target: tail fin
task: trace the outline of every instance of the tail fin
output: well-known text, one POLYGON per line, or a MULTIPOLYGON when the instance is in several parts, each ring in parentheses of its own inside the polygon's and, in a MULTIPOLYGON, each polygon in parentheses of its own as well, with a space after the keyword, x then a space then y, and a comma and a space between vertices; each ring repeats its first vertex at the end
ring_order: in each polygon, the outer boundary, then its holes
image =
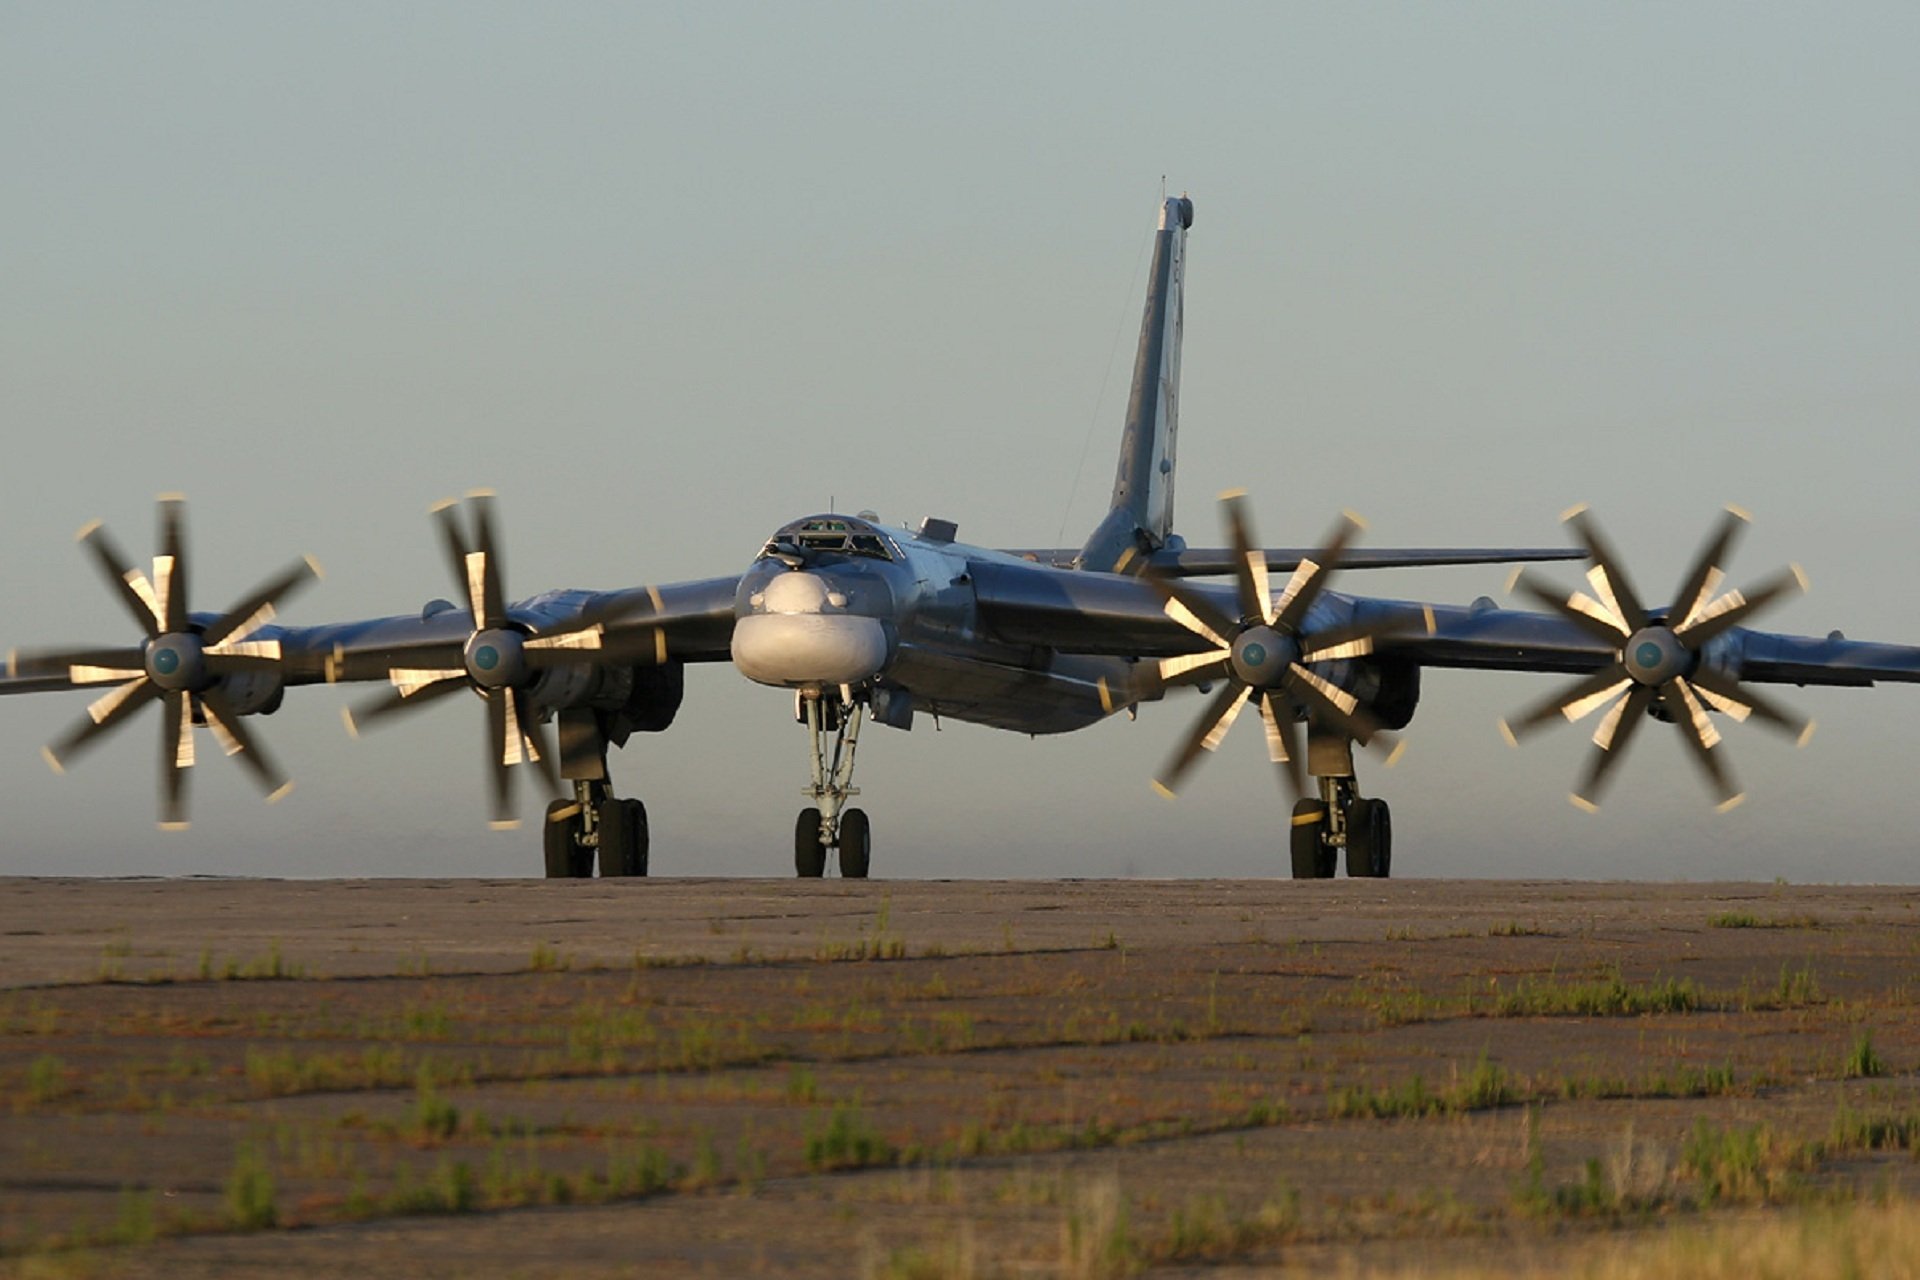
POLYGON ((1123 573, 1137 558, 1164 545, 1172 535, 1175 454, 1186 234, 1193 221, 1193 202, 1182 196, 1163 201, 1117 474, 1109 513, 1083 546, 1078 563, 1082 568, 1123 573))

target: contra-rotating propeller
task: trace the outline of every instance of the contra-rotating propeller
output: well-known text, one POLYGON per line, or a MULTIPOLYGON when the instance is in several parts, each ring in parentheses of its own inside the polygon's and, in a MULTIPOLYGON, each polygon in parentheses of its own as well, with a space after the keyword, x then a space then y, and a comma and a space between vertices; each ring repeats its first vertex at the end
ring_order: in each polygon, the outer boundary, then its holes
POLYGON ((445 546, 460 591, 469 603, 474 626, 466 637, 405 648, 386 672, 394 687, 391 693, 356 710, 342 709, 348 729, 357 736, 360 728, 441 700, 466 688, 481 694, 487 706, 487 765, 492 787, 492 824, 497 830, 515 827, 511 797, 513 765, 532 764, 552 794, 561 791, 560 777, 544 733, 534 719, 530 691, 542 671, 559 663, 583 660, 583 651, 597 658, 603 646, 604 619, 593 619, 537 636, 507 613, 503 568, 493 529, 490 491, 475 491, 467 496, 474 513, 471 539, 461 529, 455 502, 448 500, 431 508, 441 527, 445 546))
POLYGON ((1248 701, 1255 698, 1265 725, 1269 754, 1296 796, 1306 796, 1306 782, 1293 718, 1296 706, 1316 725, 1397 755, 1401 747, 1354 694, 1309 669, 1313 663, 1370 654, 1377 629, 1364 624, 1336 627, 1316 635, 1307 632, 1308 615, 1364 523, 1348 512, 1318 552, 1300 562, 1276 601, 1271 594, 1265 557, 1253 539, 1244 507, 1244 491, 1232 490, 1220 496, 1234 552, 1239 617, 1228 616, 1206 595, 1177 580, 1148 573, 1144 579, 1165 597, 1166 615, 1216 647, 1208 651, 1161 659, 1157 674, 1161 683, 1200 683, 1221 679, 1222 686, 1153 784, 1169 798, 1202 752, 1215 751, 1248 701))
POLYGON ((1592 739, 1597 749, 1571 801, 1590 811, 1596 808, 1598 791, 1650 711, 1677 724, 1725 811, 1744 798, 1721 759, 1721 737, 1707 713, 1710 707, 1743 722, 1752 717, 1805 743, 1813 731, 1813 722, 1771 702, 1702 658, 1706 645, 1796 588, 1805 591, 1808 580, 1796 564, 1747 592, 1720 589, 1726 576, 1721 564, 1750 516, 1729 506, 1717 531, 1707 540, 1667 611, 1646 610, 1612 549, 1582 506, 1563 516, 1593 561, 1586 577, 1594 592, 1564 592, 1519 573, 1511 585, 1614 649, 1614 661, 1500 726, 1510 743, 1560 716, 1572 723, 1611 703, 1592 739))
POLYGON ((18 674, 64 674, 71 687, 114 685, 88 708, 88 718, 42 753, 56 772, 148 704, 159 700, 163 711, 161 750, 161 827, 186 828, 186 771, 196 763, 192 728, 201 722, 212 730, 224 753, 244 764, 272 802, 292 787, 245 725, 225 682, 227 678, 278 670, 281 657, 279 640, 255 638, 285 596, 321 575, 318 564, 309 557, 261 585, 205 627, 194 623, 189 612, 183 497, 163 494, 158 501, 159 546, 150 577, 132 564, 97 520, 76 534, 146 636, 140 645, 12 655, 8 666, 18 674))

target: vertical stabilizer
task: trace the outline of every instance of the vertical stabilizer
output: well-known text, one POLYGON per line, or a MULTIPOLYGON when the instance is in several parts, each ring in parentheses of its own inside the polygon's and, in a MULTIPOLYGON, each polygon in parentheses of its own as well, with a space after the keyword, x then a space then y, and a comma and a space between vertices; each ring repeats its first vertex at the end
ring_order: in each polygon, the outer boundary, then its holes
POLYGON ((1163 201, 1115 484, 1109 513, 1083 547, 1079 562, 1084 569, 1125 572, 1137 557, 1166 543, 1172 532, 1174 484, 1186 237, 1193 220, 1193 202, 1182 196, 1163 201))

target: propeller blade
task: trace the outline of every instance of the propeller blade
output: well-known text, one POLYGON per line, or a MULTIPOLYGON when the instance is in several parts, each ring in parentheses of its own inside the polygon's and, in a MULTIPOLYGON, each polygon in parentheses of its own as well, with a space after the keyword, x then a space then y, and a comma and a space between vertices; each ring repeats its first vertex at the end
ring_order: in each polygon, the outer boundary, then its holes
POLYGON ((112 587, 150 640, 161 634, 159 611, 155 607, 151 589, 145 578, 113 541, 101 522, 95 520, 75 536, 89 551, 112 587))
POLYGON ((1637 684, 1612 709, 1595 735, 1595 750, 1583 780, 1570 797, 1576 805, 1591 812, 1597 809, 1599 794, 1612 770, 1624 756, 1633 735, 1648 717, 1646 713, 1654 695, 1653 689, 1637 684))
POLYGON ((342 714, 351 735, 358 736, 361 729, 393 716, 422 707, 469 687, 465 671, 446 673, 442 679, 398 688, 358 709, 342 708, 342 714))
POLYGON ((584 661, 599 661, 606 652, 604 625, 597 623, 587 627, 553 632, 525 640, 521 647, 528 670, 537 670, 584 661))
POLYGON ((439 525, 461 598, 469 604, 475 628, 479 627, 484 610, 484 597, 475 590, 470 571, 469 552, 460 526, 456 500, 447 499, 435 504, 429 509, 439 525))
MULTIPOLYGON (((494 535, 491 512, 493 495, 490 491, 476 490, 468 495, 473 507, 475 534, 474 551, 479 555, 479 597, 481 608, 475 615, 476 626, 491 628, 500 627, 506 620, 504 593, 504 569, 494 535)), ((469 562, 469 576, 473 573, 471 556, 469 562)))
POLYGON ((390 677, 398 670, 442 673, 438 678, 450 678, 453 673, 465 674, 464 649, 466 636, 452 639, 441 639, 375 650, 350 651, 338 646, 326 663, 327 679, 332 682, 350 682, 390 677))
POLYGON ((1155 788, 1164 796, 1173 797, 1181 780, 1203 752, 1214 750, 1251 692, 1251 687, 1233 678, 1224 684, 1192 727, 1175 754, 1154 781, 1155 788))
POLYGON ((1737 805, 1744 797, 1716 752, 1722 738, 1711 724, 1704 707, 1684 679, 1677 678, 1662 685, 1662 694, 1668 698, 1676 713, 1674 718, 1719 799, 1718 808, 1723 812, 1737 805))
POLYGON ((1696 650, 1726 631, 1740 624, 1788 592, 1797 589, 1803 592, 1808 589, 1808 580, 1798 565, 1793 565, 1766 581, 1750 593, 1731 591, 1703 607, 1697 619, 1676 633, 1677 639, 1688 648, 1696 650))
POLYGON ((155 560, 153 584, 161 626, 168 634, 186 630, 188 615, 187 574, 184 544, 184 499, 178 495, 163 495, 158 501, 159 528, 158 543, 160 550, 155 560))
POLYGON ((1230 653, 1224 649, 1200 653, 1181 655, 1158 660, 1157 673, 1162 685, 1179 679, 1187 683, 1203 683, 1227 672, 1231 664, 1230 653))
POLYGON ((1273 608, 1265 556, 1256 547, 1245 510, 1244 491, 1233 490, 1221 495, 1235 558, 1235 575, 1242 618, 1250 622, 1265 622, 1272 616, 1273 608))
POLYGON ((517 723, 524 738, 526 758, 536 767, 550 797, 558 797, 562 791, 562 784, 555 759, 549 747, 549 740, 543 728, 533 717, 530 697, 524 690, 515 690, 514 694, 517 723))
POLYGON ((216 686, 200 695, 201 707, 208 724, 228 756, 233 757, 253 775, 270 803, 278 801, 292 789, 292 784, 278 768, 246 727, 227 697, 216 686))
POLYGON ((1348 511, 1342 517, 1314 557, 1301 561, 1279 599, 1270 625, 1284 633, 1297 634, 1310 607, 1324 589, 1332 574, 1338 570, 1346 548, 1366 526, 1357 516, 1348 511))
POLYGON ((185 830, 189 824, 186 815, 186 789, 187 771, 194 765, 194 749, 189 701, 191 695, 183 691, 178 691, 165 698, 161 743, 162 787, 160 827, 166 830, 185 830))
POLYGON ((55 772, 64 772, 66 764, 140 709, 160 696, 162 690, 150 680, 141 676, 96 701, 89 709, 89 717, 57 742, 43 749, 43 755, 55 772))
POLYGON ((1619 557, 1583 507, 1578 507, 1564 518, 1587 549, 1595 567, 1602 573, 1606 591, 1610 592, 1618 606, 1628 634, 1647 626, 1647 614, 1621 564, 1619 557))
POLYGON ((485 692, 488 721, 487 751, 492 803, 491 827, 496 830, 514 829, 518 825, 511 802, 512 779, 509 754, 517 758, 523 750, 523 742, 509 734, 509 721, 514 718, 509 690, 494 688, 485 692))
POLYGON ((320 566, 313 558, 307 557, 261 585, 232 607, 205 631, 201 641, 209 648, 231 641, 242 642, 275 617, 277 606, 283 598, 323 576, 320 566))
POLYGON ((1623 621, 1610 617, 1606 607, 1582 592, 1567 593, 1522 571, 1509 583, 1509 590, 1527 596, 1568 621, 1597 640, 1617 649, 1631 633, 1621 626, 1623 621))
POLYGON ((1514 720, 1500 722, 1503 733, 1511 745, 1517 745, 1519 737, 1559 717, 1575 722, 1591 712, 1599 703, 1610 699, 1632 682, 1621 663, 1615 661, 1602 670, 1583 678, 1536 703, 1514 720))
POLYGON ((1362 745, 1397 751, 1398 741, 1368 712, 1360 705, 1357 697, 1295 662, 1282 676, 1283 686, 1308 708, 1310 718, 1319 720, 1323 726, 1335 729, 1362 745))
POLYGON ((145 651, 138 647, 103 649, 96 648, 12 654, 11 673, 17 676, 65 676, 72 685, 87 685, 136 679, 145 674, 145 651))
POLYGON ((1672 603, 1667 625, 1677 629, 1694 620, 1699 610, 1707 604, 1717 583, 1725 579, 1724 562, 1732 545, 1751 519, 1743 510, 1729 506, 1724 513, 1719 527, 1702 549, 1683 581, 1672 603))
POLYGON ((1230 637, 1240 631, 1240 623, 1226 614, 1206 595, 1179 581, 1148 572, 1141 575, 1142 580, 1163 597, 1165 614, 1185 628, 1223 649, 1231 647, 1230 637))
POLYGON ((1813 721, 1783 707, 1736 680, 1712 668, 1701 666, 1689 678, 1697 693, 1720 710, 1740 721, 1753 717, 1794 738, 1801 746, 1810 738, 1814 725, 1813 721))
POLYGON ((1437 624, 1432 606, 1413 605, 1390 608, 1382 613, 1365 619, 1299 637, 1303 650, 1301 661, 1306 664, 1365 656, 1376 652, 1382 641, 1408 632, 1417 625, 1427 637, 1436 634, 1437 624))
POLYGON ((1268 690, 1262 693, 1259 706, 1266 732, 1270 761, 1278 766, 1287 785, 1297 799, 1306 797, 1306 783, 1294 725, 1290 714, 1284 714, 1286 709, 1278 705, 1278 696, 1274 691, 1268 690))

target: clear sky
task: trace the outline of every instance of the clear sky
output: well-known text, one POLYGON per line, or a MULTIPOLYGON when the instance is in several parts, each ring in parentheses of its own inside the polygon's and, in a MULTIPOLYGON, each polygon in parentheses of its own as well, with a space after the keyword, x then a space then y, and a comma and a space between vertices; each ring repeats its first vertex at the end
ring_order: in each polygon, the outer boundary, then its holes
MULTIPOLYGON (((408 611, 451 590, 425 508, 477 485, 500 492, 512 594, 737 572, 779 522, 825 506, 957 519, 963 539, 1005 546, 1079 542, 1105 506, 1161 182, 1192 194, 1179 520, 1193 542, 1217 541, 1213 494, 1245 486, 1267 541, 1309 542, 1346 506, 1367 515, 1376 544, 1554 542, 1564 507, 1591 502, 1652 596, 1669 591, 1724 502, 1755 512, 1735 580, 1801 561, 1815 590, 1766 618, 1772 628, 1920 643, 1913 565, 1920 409, 1920 11, 1909 5, 498 5, 462 4, 0 4, 0 646, 125 639, 129 625, 68 536, 95 516, 148 554, 156 492, 189 494, 196 608, 218 608, 298 553, 318 556, 330 576, 286 612, 295 624, 408 611)), ((1805 752, 1753 728, 1728 731, 1747 804, 1716 817, 1674 731, 1648 726, 1596 817, 1565 803, 1588 746, 1569 729, 1512 752, 1493 725, 1557 678, 1434 672, 1399 768, 1363 767, 1362 787, 1394 803, 1398 874, 1916 879, 1920 687, 1781 692, 1822 726, 1805 752)), ((210 750, 195 773, 193 830, 154 831, 154 712, 55 779, 37 751, 84 711, 81 697, 0 702, 0 872, 531 875, 538 829, 486 831, 479 707, 459 701, 355 743, 339 727, 340 689, 308 689, 258 726, 299 788, 273 809, 210 750)), ((1281 875, 1287 810, 1251 722, 1168 804, 1147 783, 1201 703, 1194 697, 1039 742, 965 725, 869 733, 860 760, 879 873, 909 875, 1281 875)), ((786 874, 806 760, 788 697, 714 666, 691 670, 679 724, 614 756, 617 782, 650 802, 657 873, 786 874)), ((1346 576, 1344 588, 1459 602, 1501 591, 1500 569, 1346 576)))

